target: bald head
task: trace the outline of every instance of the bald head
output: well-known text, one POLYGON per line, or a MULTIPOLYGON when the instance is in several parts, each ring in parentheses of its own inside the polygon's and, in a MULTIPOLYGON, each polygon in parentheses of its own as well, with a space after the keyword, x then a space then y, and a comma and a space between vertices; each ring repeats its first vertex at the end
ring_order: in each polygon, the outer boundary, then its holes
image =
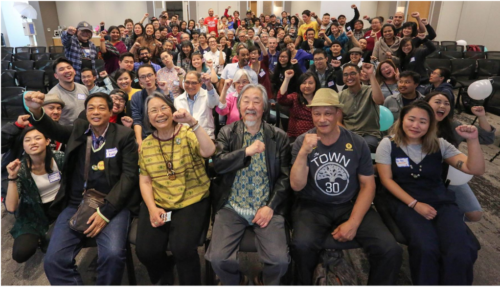
POLYGON ((402 12, 396 12, 393 19, 393 23, 396 28, 400 28, 403 23, 404 19, 404 13, 402 12))

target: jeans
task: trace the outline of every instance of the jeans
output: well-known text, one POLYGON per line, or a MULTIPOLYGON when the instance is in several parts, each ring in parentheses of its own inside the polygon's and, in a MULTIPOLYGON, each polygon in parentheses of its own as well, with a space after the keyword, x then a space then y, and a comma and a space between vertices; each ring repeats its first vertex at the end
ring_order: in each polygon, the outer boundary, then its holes
POLYGON ((476 211, 482 211, 480 204, 478 200, 468 184, 467 183, 462 185, 457 186, 449 185, 448 189, 454 192, 456 197, 456 202, 461 212, 464 213, 476 211))
MULTIPOLYGON (((83 285, 82 279, 75 264, 75 258, 82 248, 84 240, 88 237, 82 233, 76 232, 69 227, 68 221, 77 212, 77 207, 73 206, 67 206, 57 218, 46 255, 44 261, 44 267, 46 275, 51 285, 83 285)), ((99 234, 95 237, 98 250, 97 273, 98 273, 96 285, 120 285, 121 283, 126 261, 126 245, 130 222, 130 213, 128 209, 124 209, 115 216, 99 234)))

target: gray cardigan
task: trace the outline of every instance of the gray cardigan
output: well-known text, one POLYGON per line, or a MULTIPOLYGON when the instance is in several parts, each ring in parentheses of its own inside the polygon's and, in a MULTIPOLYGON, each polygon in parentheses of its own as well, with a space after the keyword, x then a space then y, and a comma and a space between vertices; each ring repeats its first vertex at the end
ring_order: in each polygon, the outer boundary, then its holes
MULTIPOLYGON (((384 106, 389 109, 392 113, 394 117, 394 121, 398 120, 399 114, 400 112, 403 107, 403 103, 402 96, 399 92, 398 94, 387 97, 384 102, 384 106)), ((417 100, 424 99, 424 97, 420 92, 416 91, 417 95, 416 101, 417 100)))

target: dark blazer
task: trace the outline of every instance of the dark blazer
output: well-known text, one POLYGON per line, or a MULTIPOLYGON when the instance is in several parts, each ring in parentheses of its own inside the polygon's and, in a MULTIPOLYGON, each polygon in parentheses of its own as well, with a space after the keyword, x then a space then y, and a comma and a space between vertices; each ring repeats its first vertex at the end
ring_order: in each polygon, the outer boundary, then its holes
MULTIPOLYGON (((213 182, 211 189, 214 213, 223 207, 228 200, 237 171, 248 167, 251 162, 251 157, 245 156, 244 137, 244 124, 241 120, 225 126, 220 131, 216 140, 217 150, 213 157, 213 161, 215 172, 219 175, 218 179, 213 182)), ((286 133, 282 130, 264 122, 263 125, 266 163, 270 189, 269 199, 266 205, 274 210, 274 214, 279 214, 284 215, 289 206, 292 193, 289 180, 291 155, 289 141, 286 133)))
MULTIPOLYGON (((101 213, 110 220, 124 208, 127 208, 136 214, 141 198, 138 181, 138 148, 133 130, 110 122, 106 135, 106 141, 104 149, 110 149, 117 148, 118 151, 115 156, 104 160, 105 169, 105 173, 108 184, 112 187, 105 199, 105 205, 100 208, 101 213)), ((65 157, 60 188, 53 203, 49 211, 51 215, 56 216, 68 205, 71 192, 71 180, 72 176, 71 172, 84 172, 82 171, 75 171, 77 148, 82 145, 86 145, 87 137, 84 133, 89 127, 89 121, 79 118, 75 120, 73 126, 63 126, 55 122, 44 114, 39 121, 35 121, 32 116, 29 120, 38 130, 59 142, 66 144, 65 157)))

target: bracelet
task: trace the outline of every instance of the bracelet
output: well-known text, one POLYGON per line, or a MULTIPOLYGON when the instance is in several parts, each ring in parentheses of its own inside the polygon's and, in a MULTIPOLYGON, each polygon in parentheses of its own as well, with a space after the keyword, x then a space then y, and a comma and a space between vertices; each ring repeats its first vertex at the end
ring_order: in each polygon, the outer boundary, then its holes
POLYGON ((194 132, 200 127, 199 123, 197 123, 192 130, 194 132))
POLYGON ((10 179, 12 178, 8 178, 8 181, 15 181, 19 178, 17 177, 14 178, 10 179))
POLYGON ((415 208, 418 203, 418 200, 412 207, 412 209, 416 209, 415 208))
POLYGON ((417 202, 417 200, 415 199, 410 203, 409 202, 408 207, 413 208, 414 206, 417 202))
POLYGON ((189 126, 190 130, 191 129, 197 125, 198 125, 199 121, 197 120, 195 124, 189 126))
POLYGON ((100 38, 100 41, 103 42, 105 41, 105 38, 100 38))

